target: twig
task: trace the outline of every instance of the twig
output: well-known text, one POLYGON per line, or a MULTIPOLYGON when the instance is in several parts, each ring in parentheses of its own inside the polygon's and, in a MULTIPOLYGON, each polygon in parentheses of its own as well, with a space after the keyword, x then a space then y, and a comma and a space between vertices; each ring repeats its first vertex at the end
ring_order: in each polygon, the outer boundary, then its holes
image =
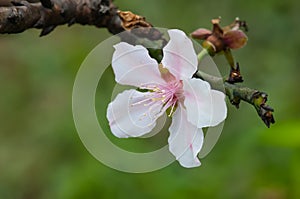
POLYGON ((266 104, 268 95, 265 93, 257 90, 242 86, 234 84, 229 83, 220 78, 198 71, 194 76, 194 77, 203 79, 211 84, 214 89, 219 90, 224 92, 224 86, 225 88, 225 92, 231 103, 232 104, 239 108, 240 101, 244 101, 252 105, 256 110, 258 114, 263 121, 267 126, 268 127, 270 127, 270 124, 274 124, 275 122, 273 114, 274 111, 275 110, 266 104))

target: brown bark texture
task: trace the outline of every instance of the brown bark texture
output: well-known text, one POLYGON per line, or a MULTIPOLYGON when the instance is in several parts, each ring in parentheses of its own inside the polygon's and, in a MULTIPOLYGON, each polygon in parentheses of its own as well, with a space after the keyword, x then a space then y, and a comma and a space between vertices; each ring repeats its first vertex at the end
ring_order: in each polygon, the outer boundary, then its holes
POLYGON ((57 26, 66 24, 70 26, 76 23, 83 25, 90 25, 107 28, 112 34, 116 34, 124 30, 121 24, 121 21, 116 7, 111 0, 41 0, 37 3, 33 3, 28 1, 10 1, 4 0, 0 5, 0 33, 3 34, 19 33, 31 28, 42 29, 41 36, 47 35, 57 27, 57 26))

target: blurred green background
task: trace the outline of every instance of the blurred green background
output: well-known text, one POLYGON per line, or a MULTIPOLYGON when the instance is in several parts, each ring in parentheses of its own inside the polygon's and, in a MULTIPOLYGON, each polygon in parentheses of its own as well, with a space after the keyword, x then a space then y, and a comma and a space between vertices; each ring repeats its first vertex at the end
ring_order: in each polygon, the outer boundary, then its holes
MULTIPOLYGON (((178 0, 136 0, 126 1, 116 0, 115 4, 122 10, 130 10, 147 18, 150 22, 159 27, 183 29, 187 34, 200 27, 211 28, 210 20, 222 15, 222 24, 227 25, 237 16, 248 22, 250 30, 248 34, 249 42, 247 47, 233 53, 241 65, 246 85, 269 93, 269 104, 275 108, 276 124, 267 129, 257 115, 253 107, 243 103, 238 111, 228 103, 229 113, 221 138, 213 150, 202 162, 202 166, 194 169, 184 169, 176 162, 166 168, 155 172, 143 174, 127 174, 106 167, 93 158, 84 147, 79 138, 75 129, 71 110, 73 82, 81 63, 87 55, 96 45, 111 35, 106 30, 87 26, 59 27, 47 37, 39 38, 39 30, 31 30, 15 35, 0 35, 0 192, 0 199, 46 199, 61 198, 65 199, 100 198, 209 198, 222 199, 226 198, 273 199, 300 198, 300 96, 298 83, 300 68, 298 59, 300 50, 299 1, 293 0, 240 1, 236 0, 213 1, 207 0, 190 0, 185 2, 178 0)), ((109 88, 113 83, 112 71, 107 70, 107 82, 101 82, 109 88)), ((106 104, 102 104, 103 108, 99 112, 99 120, 105 123, 104 118, 106 104)), ((110 136, 112 140, 126 147, 126 143, 110 136)), ((147 142, 143 140, 136 151, 143 150, 143 143, 147 148, 147 142)), ((162 146, 166 141, 166 136, 161 140, 162 146)), ((136 143, 130 143, 127 147, 136 146, 136 143)))

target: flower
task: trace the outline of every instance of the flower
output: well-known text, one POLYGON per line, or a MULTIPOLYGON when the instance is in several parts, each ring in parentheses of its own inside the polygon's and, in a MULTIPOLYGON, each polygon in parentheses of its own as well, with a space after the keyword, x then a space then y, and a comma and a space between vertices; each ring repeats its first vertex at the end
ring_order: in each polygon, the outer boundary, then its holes
POLYGON ((204 138, 202 128, 217 125, 225 119, 227 114, 227 110, 225 100, 225 95, 221 92, 211 89, 209 83, 199 79, 191 78, 197 69, 198 61, 191 41, 182 31, 174 29, 168 31, 170 40, 163 50, 164 55, 161 64, 149 56, 147 49, 139 45, 133 46, 129 44, 122 42, 114 46, 115 50, 112 60, 112 66, 116 80, 119 84, 135 86, 147 92, 143 92, 133 89, 127 90, 117 95, 115 99, 108 105, 107 116, 112 133, 119 138, 138 137, 142 136, 150 132, 155 127, 157 119, 161 116, 169 109, 172 117, 172 123, 169 129, 170 135, 168 139, 169 147, 170 152, 174 155, 181 165, 188 168, 193 167, 200 166, 200 162, 197 156, 202 147, 204 138))
POLYGON ((237 49, 241 48, 246 45, 248 39, 244 32, 239 29, 244 26, 247 31, 247 26, 245 22, 241 21, 237 18, 231 25, 221 28, 219 24, 220 23, 220 19, 213 19, 212 22, 213 26, 213 30, 212 31, 202 28, 195 30, 191 35, 193 38, 203 40, 205 41, 202 44, 204 48, 207 48, 210 54, 213 55, 223 51, 227 51, 229 49, 237 49))

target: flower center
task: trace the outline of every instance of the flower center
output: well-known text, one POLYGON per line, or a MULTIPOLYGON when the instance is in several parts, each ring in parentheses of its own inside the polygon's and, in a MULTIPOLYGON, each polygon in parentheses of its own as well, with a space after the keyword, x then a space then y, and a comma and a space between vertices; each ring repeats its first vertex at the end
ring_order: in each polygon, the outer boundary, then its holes
POLYGON ((183 99, 183 85, 182 80, 178 80, 171 74, 167 68, 163 67, 163 65, 159 63, 159 70, 161 74, 162 79, 164 79, 166 83, 164 84, 145 84, 140 86, 139 88, 148 92, 141 96, 133 97, 130 99, 134 102, 130 104, 134 109, 134 106, 143 104, 144 107, 149 107, 146 111, 144 110, 139 120, 143 120, 150 117, 152 121, 155 120, 159 117, 170 108, 168 116, 171 117, 175 110, 178 100, 183 99))
POLYGON ((151 85, 139 87, 142 89, 147 89, 150 93, 144 101, 144 106, 151 106, 155 104, 157 104, 157 102, 161 102, 163 105, 162 109, 159 111, 165 111, 169 108, 172 107, 168 116, 171 116, 173 113, 178 100, 183 97, 183 93, 182 86, 183 88, 182 81, 174 81, 172 82, 168 82, 168 84, 166 85, 151 85))

